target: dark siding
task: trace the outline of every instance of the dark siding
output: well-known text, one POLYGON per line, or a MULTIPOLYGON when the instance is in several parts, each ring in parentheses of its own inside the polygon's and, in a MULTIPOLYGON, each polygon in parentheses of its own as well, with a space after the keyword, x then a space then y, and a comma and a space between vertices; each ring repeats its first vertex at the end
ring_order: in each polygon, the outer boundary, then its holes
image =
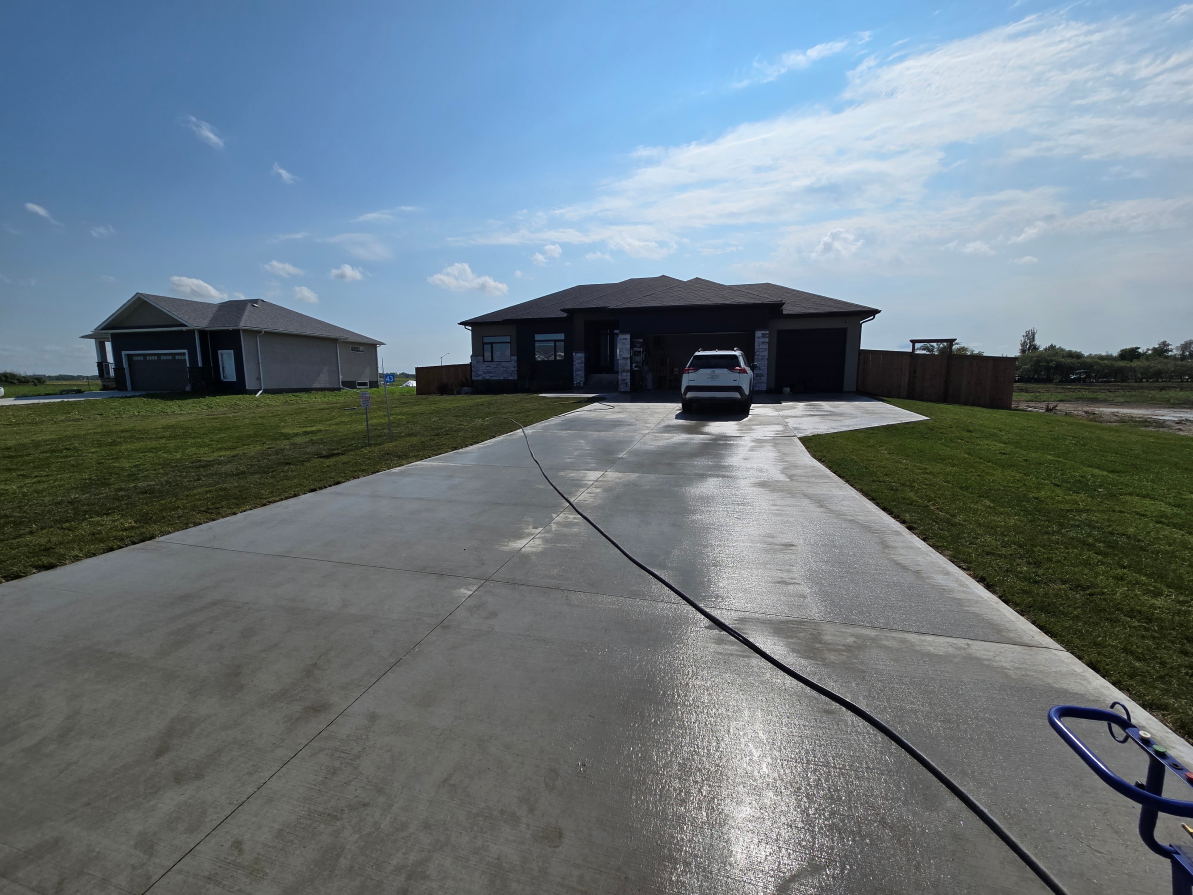
POLYGON ((212 389, 218 392, 231 392, 240 393, 246 391, 244 356, 243 357, 241 334, 239 330, 213 330, 208 333, 210 341, 210 362, 212 389), (235 382, 225 382, 220 379, 218 363, 218 353, 221 349, 234 351, 237 378, 235 382))
POLYGON ((746 305, 741 307, 719 308, 705 308, 695 307, 633 311, 622 309, 617 312, 621 331, 635 335, 738 332, 751 332, 769 327, 770 312, 767 307, 746 305))
POLYGON ((515 348, 518 361, 518 390, 537 390, 553 388, 572 388, 572 364, 571 357, 573 337, 572 328, 566 319, 553 318, 544 320, 519 321, 516 327, 515 348), (564 333, 565 360, 547 362, 535 360, 534 342, 537 334, 564 333))

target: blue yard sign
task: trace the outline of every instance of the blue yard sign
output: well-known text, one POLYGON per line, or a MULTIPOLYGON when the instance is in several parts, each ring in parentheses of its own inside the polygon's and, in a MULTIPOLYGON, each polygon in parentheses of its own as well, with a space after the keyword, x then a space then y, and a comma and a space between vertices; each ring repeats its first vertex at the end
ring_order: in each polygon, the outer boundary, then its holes
POLYGON ((384 382, 387 384, 394 384, 396 380, 396 374, 390 373, 385 373, 384 376, 384 382))

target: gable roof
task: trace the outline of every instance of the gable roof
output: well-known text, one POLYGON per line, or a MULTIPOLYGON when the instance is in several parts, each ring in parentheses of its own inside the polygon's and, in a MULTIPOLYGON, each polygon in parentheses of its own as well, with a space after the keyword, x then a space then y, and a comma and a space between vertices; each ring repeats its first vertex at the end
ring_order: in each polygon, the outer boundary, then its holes
POLYGON ((261 299, 240 299, 214 303, 141 293, 137 293, 95 329, 95 333, 106 332, 113 321, 139 300, 149 303, 178 320, 181 326, 204 329, 245 329, 314 336, 379 345, 385 343, 261 299))
POLYGON ((784 316, 872 315, 879 313, 877 309, 769 283, 738 285, 725 285, 701 278, 683 281, 667 276, 649 278, 632 278, 619 283, 580 285, 463 321, 462 325, 494 323, 520 319, 565 317, 568 311, 582 309, 615 309, 739 305, 772 305, 784 316))

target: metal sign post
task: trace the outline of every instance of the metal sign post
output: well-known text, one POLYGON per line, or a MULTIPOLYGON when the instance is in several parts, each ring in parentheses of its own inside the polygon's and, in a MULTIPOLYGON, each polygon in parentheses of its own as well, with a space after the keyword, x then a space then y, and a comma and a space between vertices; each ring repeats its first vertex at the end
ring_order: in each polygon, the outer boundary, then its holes
POLYGON ((366 442, 367 446, 371 446, 371 438, 369 422, 369 408, 371 404, 371 394, 367 391, 360 391, 360 404, 365 411, 366 427, 366 442))
POLYGON ((386 373, 383 377, 384 389, 386 406, 387 424, 388 436, 392 441, 392 425, 390 415, 390 411, 388 395, 388 384, 395 384, 396 375, 392 373, 386 373))

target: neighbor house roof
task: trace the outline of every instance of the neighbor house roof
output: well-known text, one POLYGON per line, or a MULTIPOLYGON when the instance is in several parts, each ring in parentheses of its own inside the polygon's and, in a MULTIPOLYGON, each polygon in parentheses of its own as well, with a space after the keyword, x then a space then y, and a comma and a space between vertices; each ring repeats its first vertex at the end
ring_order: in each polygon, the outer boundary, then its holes
POLYGON ((138 299, 145 301, 177 319, 182 326, 206 329, 235 329, 258 330, 314 336, 379 345, 384 343, 363 335, 272 303, 262 299, 239 299, 215 303, 141 293, 137 293, 100 325, 92 335, 108 331, 109 325, 138 299))
POLYGON ((619 309, 694 306, 754 305, 762 304, 776 306, 784 316, 870 315, 880 313, 877 309, 769 283, 738 285, 724 285, 701 278, 682 281, 665 275, 651 278, 633 278, 618 283, 580 285, 464 321, 463 325, 494 323, 520 319, 565 317, 568 311, 582 309, 619 309))

